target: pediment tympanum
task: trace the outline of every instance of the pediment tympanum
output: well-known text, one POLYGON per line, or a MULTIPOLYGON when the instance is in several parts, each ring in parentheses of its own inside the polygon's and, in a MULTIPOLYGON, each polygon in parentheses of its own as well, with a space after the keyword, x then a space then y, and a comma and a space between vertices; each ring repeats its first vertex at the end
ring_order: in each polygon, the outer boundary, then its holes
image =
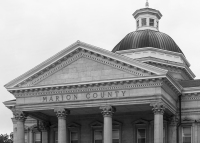
POLYGON ((81 42, 77 42, 70 46, 54 56, 37 66, 21 76, 17 78, 5 85, 6 88, 9 89, 19 87, 24 87, 37 86, 58 84, 67 83, 71 83, 92 81, 103 80, 124 78, 131 77, 141 77, 155 75, 163 75, 167 73, 167 71, 153 66, 136 61, 130 58, 119 55, 87 44, 81 42))
POLYGON ((101 80, 114 79, 130 77, 135 77, 136 75, 114 68, 105 64, 99 63, 97 62, 83 57, 75 61, 71 64, 65 67, 54 74, 48 77, 42 81, 37 84, 38 85, 44 85, 57 84, 68 83, 81 82, 92 81, 101 80))

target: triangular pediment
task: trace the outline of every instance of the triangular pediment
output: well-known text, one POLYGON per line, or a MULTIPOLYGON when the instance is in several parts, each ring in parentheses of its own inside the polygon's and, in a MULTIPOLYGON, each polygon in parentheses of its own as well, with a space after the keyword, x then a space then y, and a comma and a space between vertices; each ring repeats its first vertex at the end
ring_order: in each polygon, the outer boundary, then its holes
POLYGON ((28 87, 33 86, 48 85, 57 84, 82 82, 103 80, 124 78, 131 77, 142 77, 156 75, 163 75, 167 73, 167 70, 165 70, 139 62, 130 58, 119 55, 103 49, 86 44, 79 41, 65 49, 49 59, 37 66, 21 76, 8 83, 8 84, 4 86, 8 89, 19 87, 28 87))
POLYGON ((60 84, 69 83, 84 82, 102 80, 106 80, 124 78, 132 77, 136 77, 138 76, 123 70, 118 69, 111 66, 106 65, 90 59, 83 57, 81 57, 72 63, 61 69, 55 73, 43 80, 36 84, 34 85, 45 85, 60 84))

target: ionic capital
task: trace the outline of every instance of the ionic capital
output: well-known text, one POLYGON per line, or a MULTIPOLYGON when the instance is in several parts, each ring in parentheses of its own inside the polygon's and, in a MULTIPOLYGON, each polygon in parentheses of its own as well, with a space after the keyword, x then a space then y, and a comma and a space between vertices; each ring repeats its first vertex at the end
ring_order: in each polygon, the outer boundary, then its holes
POLYGON ((162 114, 163 116, 165 108, 165 107, 164 103, 159 101, 160 102, 151 103, 150 106, 154 107, 152 109, 155 115, 156 114, 162 114))
POLYGON ((57 117, 60 119, 66 119, 66 116, 70 114, 70 111, 66 109, 62 108, 56 108, 55 107, 54 112, 56 112, 57 117))
POLYGON ((14 112, 13 110, 14 117, 16 121, 20 121, 24 122, 26 120, 27 114, 26 114, 23 112, 19 110, 15 110, 14 112))
POLYGON ((113 114, 116 110, 116 108, 112 106, 108 105, 109 106, 103 106, 99 108, 102 110, 101 112, 104 117, 108 116, 112 116, 113 114))

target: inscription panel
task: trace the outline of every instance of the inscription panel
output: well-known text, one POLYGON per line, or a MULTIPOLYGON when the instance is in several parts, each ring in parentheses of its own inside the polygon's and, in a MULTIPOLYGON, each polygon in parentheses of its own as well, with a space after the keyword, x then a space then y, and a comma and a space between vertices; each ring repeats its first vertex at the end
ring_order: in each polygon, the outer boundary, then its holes
POLYGON ((59 95, 45 96, 41 97, 40 102, 44 103, 45 102, 57 102, 68 101, 85 100, 92 100, 99 99, 116 98, 126 97, 130 96, 130 91, 128 90, 121 90, 117 91, 112 91, 96 92, 81 93, 75 94, 69 94, 59 95))

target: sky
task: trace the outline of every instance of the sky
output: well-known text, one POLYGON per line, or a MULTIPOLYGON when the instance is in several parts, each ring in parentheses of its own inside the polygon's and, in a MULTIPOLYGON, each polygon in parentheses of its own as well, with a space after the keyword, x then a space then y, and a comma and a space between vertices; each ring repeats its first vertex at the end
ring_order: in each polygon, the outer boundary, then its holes
MULTIPOLYGON (((8 82, 24 73, 78 40, 111 51, 118 42, 129 33, 136 30, 135 20, 132 15, 136 10, 145 7, 145 0, 55 0, 0 0, 0 83, 0 134, 3 134, 12 132, 12 113, 6 108, 2 102, 14 99, 14 96, 7 92, 4 86, 8 82)), ((163 16, 160 21, 160 31, 170 35, 181 49, 190 63, 191 65, 191 70, 196 74, 196 79, 200 78, 200 23, 200 0, 194 0, 186 1, 180 0, 149 0, 150 7, 159 10, 163 16)))

